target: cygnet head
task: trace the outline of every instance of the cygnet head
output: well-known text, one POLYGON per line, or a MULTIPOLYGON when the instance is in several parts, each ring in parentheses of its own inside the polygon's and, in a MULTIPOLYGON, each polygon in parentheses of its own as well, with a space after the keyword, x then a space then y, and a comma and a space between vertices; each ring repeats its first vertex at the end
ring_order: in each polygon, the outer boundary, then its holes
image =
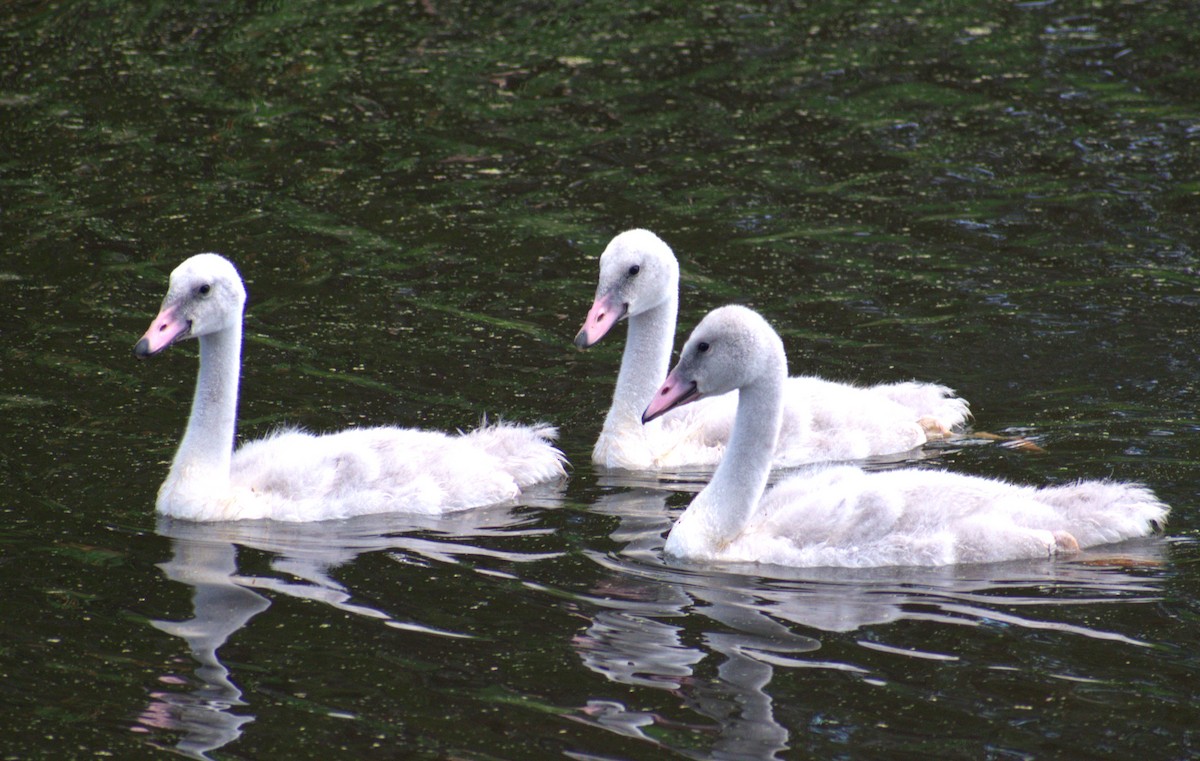
POLYGON ((135 357, 144 358, 156 354, 180 339, 197 337, 239 326, 247 293, 235 266, 219 254, 205 253, 192 256, 177 267, 170 276, 168 290, 159 313, 148 330, 134 347, 135 357))
POLYGON ((643 423, 648 422, 674 408, 707 397, 749 387, 763 379, 772 376, 786 375, 786 357, 781 339, 764 318, 749 308, 736 304, 713 309, 694 329, 681 351, 680 358, 643 414, 643 423))
POLYGON ((679 267, 676 258, 668 245, 654 233, 643 229, 633 229, 621 233, 612 239, 600 258, 600 273, 594 302, 581 329, 575 339, 576 346, 582 349, 595 344, 620 320, 657 307, 678 294, 679 280, 679 267))

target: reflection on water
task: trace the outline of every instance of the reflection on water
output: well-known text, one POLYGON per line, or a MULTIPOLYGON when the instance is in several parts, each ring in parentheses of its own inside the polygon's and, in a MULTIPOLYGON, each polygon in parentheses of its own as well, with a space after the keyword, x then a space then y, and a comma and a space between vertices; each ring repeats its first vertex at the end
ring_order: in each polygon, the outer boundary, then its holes
MULTIPOLYGON (((789 731, 775 716, 769 686, 777 669, 829 669, 878 680, 871 667, 855 659, 821 657, 822 638, 887 623, 914 621, 941 626, 1006 626, 1053 631, 1131 646, 1150 645, 1132 636, 1055 618, 1047 611, 1070 607, 1154 602, 1162 595, 1157 579, 1131 573, 1130 568, 1159 566, 1165 561, 1166 541, 1151 539, 1086 552, 1068 562, 1047 561, 931 568, 816 569, 729 564, 718 568, 663 563, 661 542, 670 524, 665 491, 633 487, 607 493, 593 509, 620 520, 610 537, 622 546, 618 554, 588 553, 606 572, 589 593, 596 610, 589 627, 572 643, 583 665, 613 682, 668 691, 711 721, 712 745, 701 751, 673 748, 693 757, 775 759, 789 747, 789 731), (697 678, 698 668, 710 656, 719 659, 716 679, 697 678)), ((663 717, 625 708, 619 701, 596 699, 583 708, 584 720, 618 733, 668 745, 675 727, 663 717)), ((864 636, 855 640, 859 647, 904 658, 957 661, 957 655, 886 644, 864 636)))
MULTIPOLYGON (((445 516, 370 515, 348 520, 313 524, 252 521, 225 523, 196 523, 160 518, 156 530, 171 540, 172 558, 159 566, 170 580, 192 587, 193 617, 184 621, 150 621, 155 628, 184 640, 197 664, 192 680, 163 674, 161 683, 189 685, 191 691, 153 691, 150 703, 138 718, 139 731, 181 733, 174 750, 199 759, 241 737, 243 726, 256 718, 217 652, 230 638, 271 606, 271 596, 278 594, 325 604, 340 611, 379 621, 387 626, 444 637, 469 637, 473 635, 442 630, 409 620, 402 620, 379 608, 355 602, 355 593, 333 577, 332 572, 364 553, 387 551, 400 562, 420 560, 459 565, 461 557, 490 557, 516 563, 552 558, 555 554, 511 552, 485 547, 483 540, 546 533, 534 524, 534 512, 504 506, 460 512, 445 516), (238 572, 238 548, 249 548, 271 554, 270 568, 276 575, 251 575, 238 572)), ((549 485, 523 499, 528 506, 553 507, 561 503, 561 495, 549 485)))
MULTIPOLYGON (((194 689, 189 692, 156 691, 151 693, 151 702, 139 718, 141 726, 183 733, 175 749, 192 757, 206 758, 208 752, 222 747, 240 736, 243 725, 254 720, 252 715, 235 713, 234 709, 245 706, 241 691, 229 677, 229 671, 219 660, 217 651, 229 638, 270 605, 269 600, 237 582, 236 547, 216 534, 207 537, 201 532, 184 531, 172 540, 173 558, 160 566, 170 580, 193 586, 193 618, 179 622, 155 620, 150 623, 156 628, 186 641, 197 664, 194 689)), ((178 676, 164 675, 162 681, 178 684, 178 676)))

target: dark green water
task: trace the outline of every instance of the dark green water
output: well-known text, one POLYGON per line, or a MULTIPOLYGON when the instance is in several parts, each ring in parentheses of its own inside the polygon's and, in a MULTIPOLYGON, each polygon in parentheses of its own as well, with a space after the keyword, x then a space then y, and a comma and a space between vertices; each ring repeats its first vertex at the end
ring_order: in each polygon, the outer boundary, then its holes
POLYGON ((215 758, 1184 758, 1197 754, 1200 597, 1200 443, 1197 335, 1200 168, 1200 14, 1187 2, 449 3, 10 3, 0 6, 0 412, 0 585, 0 750, 4 758, 165 757, 167 748, 215 758), (868 382, 916 377, 949 383, 972 402, 977 430, 1027 433, 1047 451, 1040 455, 988 445, 941 449, 934 466, 1043 484, 1090 476, 1145 480, 1174 508, 1166 537, 1062 562, 875 572, 664 567, 660 538, 696 484, 648 484, 594 472, 588 459, 615 377, 624 331, 584 354, 570 345, 593 296, 596 257, 612 234, 635 225, 654 229, 675 247, 684 268, 683 327, 729 300, 754 304, 784 335, 793 371, 868 382), (158 523, 153 498, 186 418, 195 368, 193 348, 138 364, 130 351, 156 311, 171 267, 204 249, 236 260, 250 287, 240 429, 248 437, 288 423, 320 430, 382 422, 448 429, 472 425, 483 413, 558 424, 572 477, 519 505, 429 522, 390 516, 332 526, 198 526, 158 523))

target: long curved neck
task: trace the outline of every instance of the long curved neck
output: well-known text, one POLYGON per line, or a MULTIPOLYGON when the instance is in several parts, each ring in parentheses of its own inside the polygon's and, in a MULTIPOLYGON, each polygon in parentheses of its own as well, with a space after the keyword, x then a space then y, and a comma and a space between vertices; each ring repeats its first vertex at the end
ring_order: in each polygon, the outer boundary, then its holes
POLYGON ((673 345, 678 308, 677 288, 665 301, 653 308, 629 317, 628 334, 611 406, 604 424, 604 432, 630 427, 641 431, 641 417, 667 373, 673 345))
POLYGON ((175 456, 168 482, 205 480, 196 484, 206 486, 208 490, 219 489, 228 484, 235 432, 242 332, 240 325, 200 337, 200 364, 191 413, 186 431, 175 456))
MULTIPOLYGON (((741 388, 732 434, 724 455, 710 482, 692 502, 680 523, 687 523, 686 536, 677 537, 675 541, 691 543, 699 542, 709 552, 716 551, 740 535, 755 512, 767 485, 782 419, 782 397, 786 371, 786 360, 778 360, 772 372, 741 388)), ((668 552, 675 546, 668 540, 668 552)))

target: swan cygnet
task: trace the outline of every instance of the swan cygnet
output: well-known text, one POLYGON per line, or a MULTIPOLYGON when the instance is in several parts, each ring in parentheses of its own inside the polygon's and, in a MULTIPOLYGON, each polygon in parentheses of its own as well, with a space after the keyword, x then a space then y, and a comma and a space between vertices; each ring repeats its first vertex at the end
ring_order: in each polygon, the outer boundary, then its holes
POLYGON ((564 476, 564 457, 551 443, 557 431, 549 425, 488 424, 468 433, 451 434, 396 427, 371 427, 320 435, 294 429, 282 430, 233 450, 239 384, 245 287, 234 265, 220 255, 208 253, 190 257, 172 272, 162 308, 133 350, 139 359, 157 354, 179 339, 196 338, 199 342, 200 365, 190 417, 167 477, 159 489, 156 506, 163 515, 194 521, 269 519, 288 521, 317 521, 384 512, 436 514, 505 502, 516 498, 524 487, 564 476))
POLYGON ((770 443, 780 430, 787 363, 781 339, 762 317, 746 307, 726 306, 709 313, 689 336, 678 361, 644 413, 647 421, 695 401, 740 389, 734 430, 724 457, 710 481, 671 528, 664 550, 668 555, 702 561, 753 562, 793 566, 926 566, 1041 558, 1145 535, 1164 525, 1169 509, 1142 485, 1109 481, 1080 481, 1066 485, 1037 488, 981 477, 918 468, 869 473, 846 464, 826 466, 785 479, 766 491, 772 456, 770 443))
MULTIPOLYGON (((611 404, 593 451, 593 462, 600 466, 633 470, 712 469, 720 461, 731 433, 737 396, 706 400, 683 409, 671 411, 645 426, 640 416, 666 375, 673 347, 679 299, 679 264, 669 245, 652 232, 636 228, 615 236, 600 257, 600 273, 594 302, 574 342, 581 350, 597 343, 622 319, 628 320, 628 334, 611 404)), ((783 388, 783 422, 773 460, 774 467, 789 467, 813 462, 861 459, 878 455, 903 453, 949 435, 969 418, 968 404, 943 385, 911 381, 863 387, 809 376, 788 377, 783 388)))

